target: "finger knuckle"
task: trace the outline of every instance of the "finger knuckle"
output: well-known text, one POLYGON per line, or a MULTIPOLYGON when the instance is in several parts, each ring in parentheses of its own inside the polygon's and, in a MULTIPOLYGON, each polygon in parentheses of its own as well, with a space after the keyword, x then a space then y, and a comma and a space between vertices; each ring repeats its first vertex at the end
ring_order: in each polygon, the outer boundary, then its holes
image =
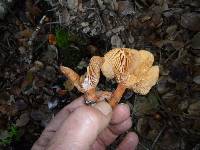
POLYGON ((82 106, 84 107, 81 107, 79 111, 81 111, 82 115, 85 115, 83 116, 87 118, 85 119, 87 124, 93 125, 94 126, 99 122, 99 118, 97 112, 94 110, 95 109, 87 106, 82 106))

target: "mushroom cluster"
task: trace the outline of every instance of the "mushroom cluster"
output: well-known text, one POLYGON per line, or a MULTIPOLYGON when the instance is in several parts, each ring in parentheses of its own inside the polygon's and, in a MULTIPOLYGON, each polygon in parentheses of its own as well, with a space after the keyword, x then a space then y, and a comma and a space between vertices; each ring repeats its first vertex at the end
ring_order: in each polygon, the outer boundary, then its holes
POLYGON ((87 67, 87 71, 85 75, 80 76, 68 67, 61 66, 60 68, 64 75, 68 77, 77 89, 81 92, 85 93, 86 104, 88 104, 97 102, 99 98, 97 97, 96 92, 96 87, 99 81, 100 75, 101 70, 103 74, 107 79, 111 79, 115 78, 118 84, 117 89, 113 93, 110 100, 108 100, 109 104, 114 108, 121 98, 126 88, 133 90, 134 92, 142 95, 146 95, 150 91, 151 87, 155 85, 158 79, 159 75, 159 66, 153 66, 154 58, 153 54, 148 51, 144 50, 138 50, 126 48, 115 48, 106 53, 104 57, 94 56, 91 58, 89 66, 87 67))

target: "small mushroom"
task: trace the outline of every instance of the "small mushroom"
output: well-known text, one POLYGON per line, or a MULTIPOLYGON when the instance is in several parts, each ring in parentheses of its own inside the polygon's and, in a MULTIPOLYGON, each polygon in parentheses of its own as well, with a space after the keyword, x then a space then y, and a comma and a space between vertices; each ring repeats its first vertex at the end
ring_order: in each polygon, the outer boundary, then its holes
POLYGON ((105 54, 104 58, 104 62, 101 68, 102 72, 106 78, 111 79, 115 78, 118 83, 117 89, 114 91, 109 102, 109 104, 113 107, 117 106, 116 105, 120 100, 126 88, 132 89, 134 92, 143 95, 145 95, 150 91, 151 87, 155 85, 158 79, 159 75, 159 67, 157 66, 152 66, 154 61, 154 56, 150 52, 143 50, 138 51, 134 49, 122 48, 115 48, 105 54))
POLYGON ((100 69, 102 65, 103 61, 103 60, 101 57, 97 56, 93 56, 90 61, 88 68, 87 66, 87 71, 85 75, 79 76, 76 72, 71 69, 67 67, 61 66, 60 67, 61 72, 70 80, 79 91, 85 94, 86 104, 96 103, 95 102, 99 99, 96 94, 96 87, 99 81, 100 75, 100 69))

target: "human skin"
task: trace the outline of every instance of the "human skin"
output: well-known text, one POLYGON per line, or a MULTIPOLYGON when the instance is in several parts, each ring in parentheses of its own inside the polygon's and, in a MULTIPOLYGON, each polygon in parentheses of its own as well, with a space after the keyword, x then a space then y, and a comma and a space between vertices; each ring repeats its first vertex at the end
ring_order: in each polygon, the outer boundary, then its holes
MULTIPOLYGON (((81 150, 104 150, 109 145, 121 134, 127 131, 132 125, 130 114, 129 106, 125 104, 120 104, 115 107, 113 111, 109 104, 104 101, 98 103, 94 106, 87 106, 84 104, 84 100, 83 96, 78 98, 68 105, 63 108, 52 120, 49 124, 44 130, 38 140, 33 144, 32 150, 81 150)), ((117 149, 120 150, 134 150, 138 143, 138 139, 137 135, 133 132, 129 132, 124 139, 119 145, 117 149)), ((105 92, 97 92, 98 96, 104 95, 105 92)))

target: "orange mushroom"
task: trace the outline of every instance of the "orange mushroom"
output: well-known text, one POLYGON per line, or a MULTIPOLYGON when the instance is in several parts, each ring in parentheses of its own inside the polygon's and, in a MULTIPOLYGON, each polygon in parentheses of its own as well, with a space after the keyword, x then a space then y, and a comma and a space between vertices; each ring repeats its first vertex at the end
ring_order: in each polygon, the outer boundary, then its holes
POLYGON ((142 95, 145 95, 150 91, 151 87, 155 85, 158 79, 159 75, 159 67, 157 66, 152 66, 154 61, 154 57, 150 52, 143 50, 138 51, 134 49, 122 48, 115 48, 105 54, 104 58, 104 62, 101 68, 102 73, 109 79, 115 78, 118 83, 117 89, 114 91, 109 102, 109 104, 113 107, 117 106, 116 105, 120 100, 126 88, 132 89, 133 91, 142 95))
POLYGON ((90 61, 90 63, 88 67, 87 66, 87 71, 85 75, 79 76, 76 72, 71 69, 67 67, 61 66, 60 67, 61 72, 69 79, 80 92, 85 93, 85 97, 87 105, 88 104, 94 103, 99 100, 98 99, 98 98, 95 91, 96 89, 96 87, 99 81, 100 75, 100 69, 102 65, 103 61, 103 60, 101 57, 97 56, 93 56, 90 61))
POLYGON ((132 89, 136 93, 143 95, 146 95, 150 91, 151 87, 155 85, 158 79, 159 75, 159 66, 152 66, 154 61, 154 56, 150 52, 143 50, 139 50, 124 48, 115 48, 110 51, 104 55, 104 57, 95 56, 91 58, 89 66, 87 67, 87 71, 85 75, 80 76, 75 72, 71 69, 67 67, 61 66, 60 69, 63 74, 68 77, 68 78, 79 91, 85 94, 86 103, 91 104, 97 102, 99 99, 96 93, 96 87, 99 81, 100 75, 101 70, 106 78, 111 79, 115 78, 118 83, 117 89, 113 93, 110 100, 109 99, 109 104, 114 108, 121 98, 126 88, 132 89))

